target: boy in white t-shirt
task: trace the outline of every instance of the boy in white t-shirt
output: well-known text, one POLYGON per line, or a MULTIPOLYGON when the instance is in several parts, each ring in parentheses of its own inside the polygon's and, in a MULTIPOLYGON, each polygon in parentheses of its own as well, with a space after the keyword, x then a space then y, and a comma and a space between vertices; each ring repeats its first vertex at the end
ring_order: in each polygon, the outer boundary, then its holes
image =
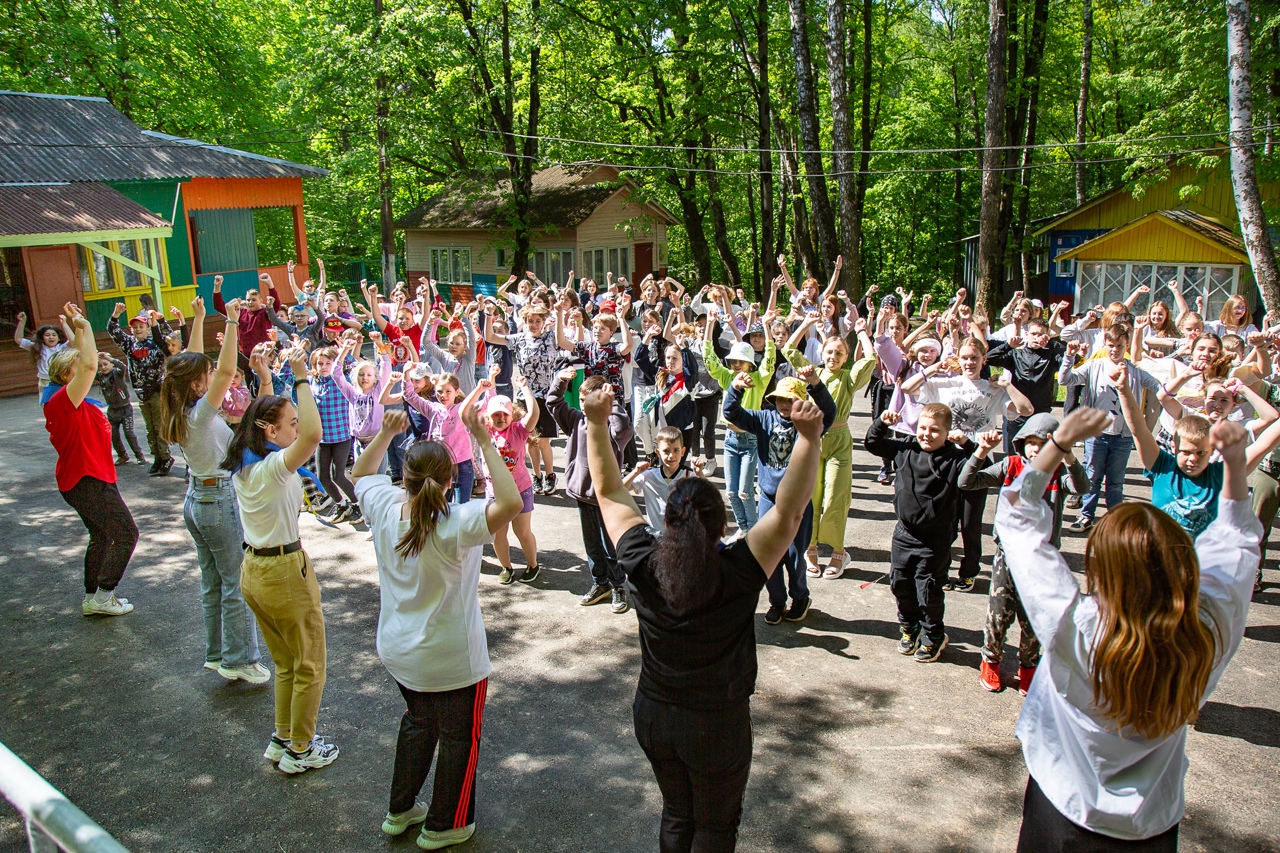
POLYGON ((668 426, 657 430, 655 434, 656 452, 647 460, 640 462, 635 469, 624 481, 624 486, 634 492, 643 496, 646 517, 649 527, 661 534, 665 529, 665 512, 668 494, 679 480, 694 476, 700 476, 701 463, 695 462, 693 468, 683 463, 685 448, 681 431, 677 428, 668 426), (653 456, 660 463, 656 468, 653 464, 653 456))

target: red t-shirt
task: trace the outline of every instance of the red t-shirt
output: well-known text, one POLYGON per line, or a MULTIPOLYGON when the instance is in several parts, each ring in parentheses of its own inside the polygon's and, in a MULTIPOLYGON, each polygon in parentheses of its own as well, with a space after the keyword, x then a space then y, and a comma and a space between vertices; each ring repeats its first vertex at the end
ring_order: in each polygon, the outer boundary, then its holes
POLYGON ((417 361, 420 352, 422 328, 416 323, 406 330, 400 329, 396 324, 388 323, 385 329, 385 336, 392 346, 392 360, 394 365, 398 366, 411 361, 417 361), (411 356, 408 349, 410 345, 412 347, 411 356))
POLYGON ((86 475, 109 483, 116 483, 117 476, 112 457, 111 428, 107 418, 98 406, 86 400, 77 407, 72 404, 64 387, 55 392, 43 408, 51 443, 59 455, 54 472, 60 492, 69 491, 86 475))

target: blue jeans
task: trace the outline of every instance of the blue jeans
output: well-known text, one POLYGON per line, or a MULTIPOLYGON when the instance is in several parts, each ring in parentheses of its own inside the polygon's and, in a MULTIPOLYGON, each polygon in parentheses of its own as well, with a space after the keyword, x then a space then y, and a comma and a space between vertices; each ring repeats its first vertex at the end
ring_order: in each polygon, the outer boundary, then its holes
MULTIPOLYGON (((786 607, 789 593, 792 601, 804 601, 810 597, 805 567, 802 557, 812 538, 813 515, 813 502, 809 501, 794 539, 782 559, 780 569, 770 574, 766 583, 770 605, 786 607)), ((761 517, 774 506, 774 500, 762 491, 759 498, 758 512, 761 517)))
POLYGON ((454 480, 454 487, 450 491, 451 502, 460 505, 472 500, 472 493, 475 477, 475 468, 471 459, 456 463, 456 474, 454 480))
MULTIPOLYGON (((354 442, 353 450, 355 458, 359 459, 361 455, 365 452, 372 439, 365 440, 355 437, 354 442)), ((389 464, 388 460, 389 452, 383 455, 376 473, 380 475, 384 475, 388 473, 388 468, 389 464)), ((397 443, 394 439, 391 443, 392 447, 397 443)))
POLYGON ((203 486, 193 481, 189 482, 183 510, 184 521, 195 542, 201 577, 201 591, 206 632, 205 662, 220 662, 227 667, 239 667, 259 662, 261 657, 258 645, 256 621, 244 600, 241 590, 241 565, 243 557, 243 535, 236 499, 229 478, 214 486, 203 486))
POLYGON ((1105 478, 1107 505, 1109 509, 1118 506, 1123 500, 1123 488, 1128 459, 1135 442, 1131 435, 1111 435, 1105 434, 1086 441, 1083 464, 1090 478, 1090 491, 1082 498, 1081 517, 1093 520, 1105 478))
POLYGON ((724 444, 724 458, 725 482, 736 524, 740 530, 750 530, 758 519, 754 492, 757 466, 757 440, 755 435, 728 430, 724 444))

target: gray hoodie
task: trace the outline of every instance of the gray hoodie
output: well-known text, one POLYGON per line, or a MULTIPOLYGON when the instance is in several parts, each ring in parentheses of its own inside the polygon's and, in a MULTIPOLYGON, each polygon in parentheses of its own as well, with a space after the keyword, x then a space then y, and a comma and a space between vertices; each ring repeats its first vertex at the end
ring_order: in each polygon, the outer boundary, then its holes
MULTIPOLYGON (((566 490, 569 496, 582 503, 597 504, 589 470, 586 430, 588 425, 585 416, 580 410, 570 407, 564 399, 567 383, 556 376, 546 397, 547 406, 558 426, 567 436, 565 464, 566 490)), ((635 432, 620 398, 615 397, 613 410, 608 422, 612 446, 615 457, 621 466, 623 451, 635 432)))

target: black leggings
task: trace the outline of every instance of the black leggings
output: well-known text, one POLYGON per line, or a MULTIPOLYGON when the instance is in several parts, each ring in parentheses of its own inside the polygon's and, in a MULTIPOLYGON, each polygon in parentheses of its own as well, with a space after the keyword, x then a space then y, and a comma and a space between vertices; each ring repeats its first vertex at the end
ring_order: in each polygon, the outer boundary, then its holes
POLYGON ((344 441, 333 443, 321 443, 318 448, 318 476, 328 496, 336 501, 346 500, 351 503, 355 503, 354 487, 344 471, 351 454, 354 439, 349 438, 344 441))
POLYGON ((1043 793, 1034 778, 1029 778, 1024 800, 1023 816, 1017 849, 1019 853, 1106 853, 1110 851, 1136 853, 1177 853, 1179 825, 1175 825, 1161 834, 1143 840, 1123 840, 1100 834, 1075 824, 1062 815, 1043 793))
POLYGON ((91 594, 100 589, 113 591, 120 581, 138 541, 138 529, 115 484, 107 482, 85 475, 69 490, 61 493, 65 501, 78 513, 89 532, 90 538, 84 561, 84 581, 86 594, 91 594))
POLYGON ((476 769, 487 689, 487 678, 469 686, 444 692, 418 692, 396 682, 406 702, 406 710, 401 718, 391 785, 390 812, 399 813, 412 809, 429 773, 439 745, 432 799, 424 828, 435 831, 459 829, 474 823, 476 769))
POLYGON ((694 435, 690 451, 694 456, 701 455, 710 460, 716 460, 716 445, 715 432, 723 394, 715 394, 710 396, 695 399, 695 418, 693 428, 694 435))

